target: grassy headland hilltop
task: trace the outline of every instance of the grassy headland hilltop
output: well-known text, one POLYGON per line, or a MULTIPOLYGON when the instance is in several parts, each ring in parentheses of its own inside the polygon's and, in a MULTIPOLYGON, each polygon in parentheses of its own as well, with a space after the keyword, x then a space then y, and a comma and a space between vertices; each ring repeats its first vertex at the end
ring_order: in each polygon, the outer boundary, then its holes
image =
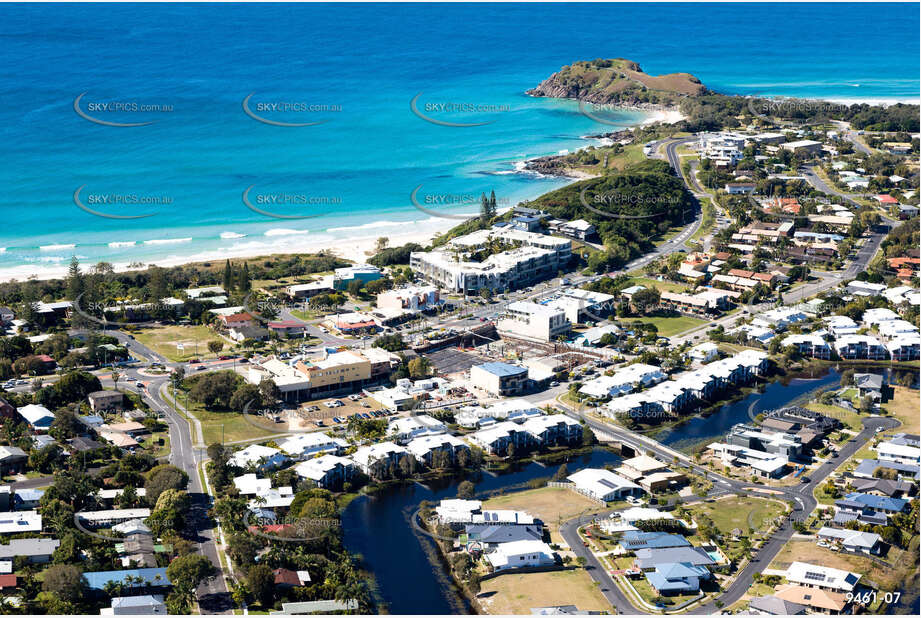
POLYGON ((574 99, 600 105, 647 108, 678 107, 686 119, 669 127, 669 134, 675 131, 708 131, 739 127, 773 118, 783 121, 798 122, 841 120, 860 130, 917 132, 919 125, 919 105, 900 104, 883 106, 858 103, 851 105, 801 99, 773 99, 720 94, 709 89, 694 75, 685 72, 654 76, 644 73, 636 62, 620 58, 579 61, 563 67, 527 93, 532 96, 574 99))
POLYGON ((564 67, 526 94, 534 96, 578 99, 598 104, 609 104, 613 103, 633 106, 650 105, 674 105, 684 97, 705 94, 707 90, 697 77, 688 73, 679 73, 657 76, 651 76, 642 71, 638 63, 622 58, 576 62, 564 67))

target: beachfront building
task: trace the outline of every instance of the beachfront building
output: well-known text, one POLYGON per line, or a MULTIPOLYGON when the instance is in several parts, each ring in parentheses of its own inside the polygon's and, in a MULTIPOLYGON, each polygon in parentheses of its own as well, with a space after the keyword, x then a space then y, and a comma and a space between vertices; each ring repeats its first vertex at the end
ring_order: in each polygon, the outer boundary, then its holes
POLYGON ((452 240, 444 246, 432 251, 411 253, 410 266, 413 271, 442 289, 455 293, 474 293, 483 288, 495 291, 523 287, 539 280, 553 276, 571 260, 572 245, 570 240, 520 230, 501 228, 493 228, 486 230, 480 230, 452 240), (514 248, 489 255, 490 246, 497 243, 514 248))
POLYGON ((376 303, 378 308, 394 308, 412 312, 425 311, 436 308, 440 302, 438 289, 434 286, 409 286, 382 292, 377 295, 376 303))

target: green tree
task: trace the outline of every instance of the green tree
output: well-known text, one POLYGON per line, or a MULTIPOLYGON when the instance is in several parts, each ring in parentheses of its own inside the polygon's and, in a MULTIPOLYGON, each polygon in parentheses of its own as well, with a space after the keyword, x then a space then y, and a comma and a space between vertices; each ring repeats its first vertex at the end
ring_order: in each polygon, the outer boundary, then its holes
POLYGON ((470 481, 465 480, 458 485, 457 496, 460 499, 472 499, 475 494, 475 488, 474 484, 470 481))
POLYGON ((225 263, 223 274, 223 287, 225 291, 229 293, 233 291, 234 285, 234 281, 233 268, 228 258, 225 263))
POLYGON ((263 609, 267 609, 273 605, 275 597, 275 590, 274 575, 272 569, 264 563, 251 567, 247 575, 247 582, 254 598, 259 602, 263 609))
POLYGON ((145 487, 146 491, 146 499, 151 506, 156 505, 161 494, 168 490, 183 490, 187 488, 189 479, 187 474, 181 469, 169 464, 161 464, 151 469, 146 475, 145 487))
POLYGON ((210 340, 212 341, 208 341, 207 346, 209 350, 212 354, 217 355, 224 347, 224 343, 220 341, 214 340, 210 340))
POLYGON ((170 596, 170 614, 188 614, 194 601, 196 588, 202 583, 215 575, 216 570, 208 558, 200 554, 193 553, 174 558, 167 568, 166 574, 173 586, 173 591, 170 596))
POLYGON ((81 571, 77 566, 57 564, 50 567, 43 572, 42 590, 55 595, 66 602, 75 603, 81 601, 86 595, 88 584, 81 571))
POLYGON ((69 266, 66 280, 67 298, 71 300, 77 300, 85 291, 85 285, 84 276, 80 270, 79 262, 76 256, 72 256, 69 266))
POLYGON ((417 356, 409 361, 407 368, 411 377, 415 379, 427 377, 431 372, 431 363, 428 358, 421 356, 417 356))

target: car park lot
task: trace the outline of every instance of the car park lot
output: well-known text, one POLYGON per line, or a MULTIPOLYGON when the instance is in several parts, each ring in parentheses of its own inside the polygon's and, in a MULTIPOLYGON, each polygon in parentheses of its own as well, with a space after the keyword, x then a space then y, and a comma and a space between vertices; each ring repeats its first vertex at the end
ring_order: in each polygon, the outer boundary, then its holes
POLYGON ((316 400, 303 403, 299 406, 299 415, 313 422, 317 427, 329 427, 347 422, 349 417, 356 414, 363 415, 362 418, 382 418, 386 416, 387 410, 382 410, 381 404, 370 398, 358 394, 357 398, 353 396, 346 396, 321 400, 316 400))

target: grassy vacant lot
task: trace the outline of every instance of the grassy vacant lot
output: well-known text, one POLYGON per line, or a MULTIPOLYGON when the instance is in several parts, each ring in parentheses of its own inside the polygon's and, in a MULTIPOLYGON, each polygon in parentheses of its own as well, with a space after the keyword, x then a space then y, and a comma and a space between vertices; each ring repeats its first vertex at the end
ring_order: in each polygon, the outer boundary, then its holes
POLYGON ((882 405, 882 408, 888 413, 894 416, 903 424, 894 431, 914 434, 918 434, 921 429, 921 417, 919 417, 919 391, 905 387, 895 386, 893 397, 888 403, 882 405))
POLYGON ((694 514, 702 513, 710 517, 721 532, 728 534, 734 529, 738 528, 746 532, 749 526, 756 531, 763 530, 770 520, 784 513, 784 506, 777 502, 761 498, 733 496, 729 498, 696 504, 689 506, 688 510, 694 514))
POLYGON ((678 334, 697 327, 707 323, 707 321, 687 316, 679 316, 675 317, 649 317, 639 318, 635 320, 647 323, 652 323, 657 327, 659 335, 667 337, 678 334))
POLYGON ((256 439, 262 437, 268 438, 279 435, 288 425, 282 424, 276 425, 270 422, 263 422, 262 418, 255 419, 251 417, 247 420, 242 413, 233 411, 219 412, 205 410, 202 404, 192 401, 186 402, 185 393, 181 393, 177 400, 185 407, 201 422, 204 441, 206 445, 221 441, 223 436, 224 443, 242 440, 256 439), (252 423, 266 426, 266 430, 261 430, 252 423))
MULTIPOLYGON (((783 548, 768 568, 777 569, 786 569, 793 561, 800 561, 859 573, 880 587, 893 590, 898 588, 902 574, 897 570, 880 565, 868 557, 839 553, 826 548, 818 547, 814 541, 802 540, 791 540, 783 548)), ((893 564, 899 564, 900 560, 905 552, 892 548, 884 559, 893 564)))
POLYGON ((641 285, 648 288, 655 287, 660 291, 683 292, 688 290, 689 286, 681 283, 670 281, 659 281, 653 278, 637 276, 632 278, 630 282, 630 286, 637 285, 641 285))
MULTIPOLYGON (((598 503, 582 495, 568 489, 553 487, 544 487, 536 489, 516 492, 490 499, 483 503, 483 508, 494 509, 501 509, 522 510, 543 521, 550 531, 551 541, 557 543, 561 541, 558 532, 559 524, 584 512, 604 509, 598 503)), ((552 470, 547 472, 552 475, 552 470)))
POLYGON ((141 343, 174 362, 181 362, 198 357, 216 356, 209 352, 207 345, 209 341, 218 341, 223 342, 226 350, 230 345, 208 327, 200 325, 190 326, 176 326, 161 326, 145 328, 136 332, 136 339, 141 343), (176 346, 178 342, 184 345, 184 350, 179 351, 176 346))
POLYGON ((808 403, 805 407, 812 410, 833 418, 840 420, 847 428, 857 432, 862 431, 863 427, 861 422, 862 416, 857 413, 838 406, 815 403, 808 403))
POLYGON ((585 570, 579 569, 574 570, 519 574, 509 573, 483 581, 478 599, 484 610, 490 614, 510 615, 515 614, 530 614, 530 608, 565 605, 574 605, 581 610, 610 611, 611 607, 585 570))

